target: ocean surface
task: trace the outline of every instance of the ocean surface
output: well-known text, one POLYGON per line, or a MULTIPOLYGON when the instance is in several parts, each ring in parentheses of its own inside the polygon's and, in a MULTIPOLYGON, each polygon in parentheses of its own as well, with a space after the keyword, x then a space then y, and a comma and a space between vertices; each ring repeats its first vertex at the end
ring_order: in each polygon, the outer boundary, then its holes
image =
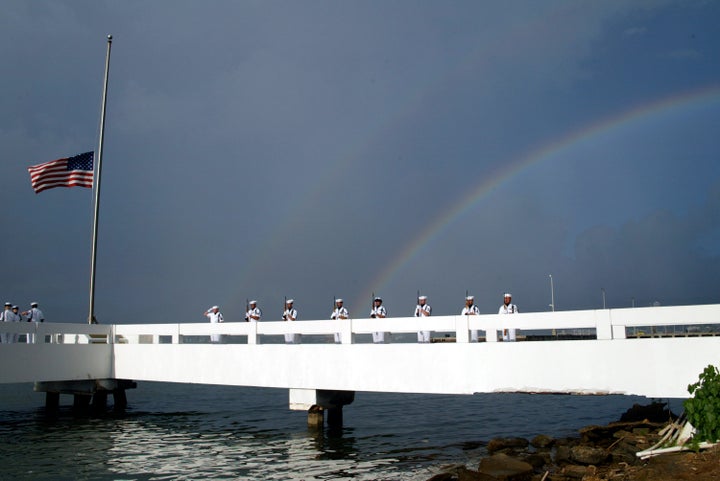
MULTIPOLYGON (((465 396, 357 392, 354 403, 344 408, 344 424, 341 430, 308 430, 306 413, 288 410, 288 390, 141 382, 136 389, 126 391, 129 405, 125 413, 83 417, 72 413, 72 396, 61 396, 60 412, 51 416, 44 409, 45 394, 32 391, 32 384, 0 385, 0 459, 4 459, 0 479, 105 480, 188 480, 211 479, 236 480, 427 480, 445 466, 459 463, 475 469, 490 438, 501 436, 521 436, 529 439, 540 433, 558 437, 575 435, 580 427, 614 421, 635 403, 650 403, 648 398, 633 396, 593 396, 498 394, 465 396)), ((679 399, 669 405, 674 411, 682 411, 679 399)))

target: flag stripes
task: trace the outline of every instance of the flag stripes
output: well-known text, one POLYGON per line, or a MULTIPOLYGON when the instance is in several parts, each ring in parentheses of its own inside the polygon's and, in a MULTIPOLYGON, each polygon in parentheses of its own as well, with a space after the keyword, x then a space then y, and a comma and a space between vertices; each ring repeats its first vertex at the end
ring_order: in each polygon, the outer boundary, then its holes
POLYGON ((68 158, 58 159, 29 167, 28 170, 30 174, 32 187, 36 193, 55 187, 72 187, 77 186, 89 188, 93 188, 93 166, 94 152, 87 152, 68 158))

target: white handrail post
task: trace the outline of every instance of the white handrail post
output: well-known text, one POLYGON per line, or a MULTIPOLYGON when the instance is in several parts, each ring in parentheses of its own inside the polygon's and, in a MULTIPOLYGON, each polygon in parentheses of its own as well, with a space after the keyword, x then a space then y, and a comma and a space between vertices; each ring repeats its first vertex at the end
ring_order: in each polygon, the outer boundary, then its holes
POLYGON ((171 343, 174 344, 179 344, 180 342, 180 325, 176 323, 175 328, 172 337, 171 343))
POLYGON ((613 320, 611 314, 612 334, 612 339, 626 339, 626 328, 624 319, 618 319, 618 323, 622 322, 622 325, 616 324, 613 320))
MULTIPOLYGON (((485 333, 486 342, 498 342, 498 326, 495 319, 491 320, 488 320, 489 325, 486 326, 485 333)), ((498 324, 499 323, 501 315, 497 315, 498 324)))
POLYGON ((459 316, 455 316, 455 331, 456 343, 469 343, 470 339, 468 323, 468 316, 461 315, 459 316))
POLYGON ((258 344, 258 335, 257 322, 250 322, 250 330, 248 334, 248 344, 250 344, 254 345, 258 344))
POLYGON ((353 332, 352 319, 346 319, 341 322, 341 344, 354 344, 353 332))
POLYGON ((599 340, 611 340, 613 337, 613 332, 611 322, 611 315, 612 309, 604 309, 595 311, 596 327, 596 338, 599 340))

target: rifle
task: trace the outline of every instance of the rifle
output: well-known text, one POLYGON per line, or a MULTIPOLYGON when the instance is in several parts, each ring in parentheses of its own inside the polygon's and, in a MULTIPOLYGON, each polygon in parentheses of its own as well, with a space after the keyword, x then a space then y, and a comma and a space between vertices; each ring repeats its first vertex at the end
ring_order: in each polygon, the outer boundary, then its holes
POLYGON ((372 292, 371 299, 371 318, 375 318, 376 317, 374 313, 375 308, 374 301, 375 295, 374 297, 374 292, 372 292))
POLYGON ((283 313, 282 317, 284 319, 282 320, 287 320, 286 312, 287 310, 287 296, 284 296, 283 313))
POLYGON ((248 314, 249 308, 249 301, 246 297, 245 310, 245 321, 248 322, 249 322, 249 318, 248 314))

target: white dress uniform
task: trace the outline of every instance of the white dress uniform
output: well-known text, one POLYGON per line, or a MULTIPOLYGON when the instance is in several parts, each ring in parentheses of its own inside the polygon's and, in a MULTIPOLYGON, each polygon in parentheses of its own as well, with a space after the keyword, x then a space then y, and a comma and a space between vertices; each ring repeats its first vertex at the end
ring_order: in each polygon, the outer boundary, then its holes
MULTIPOLYGON (((33 303, 31 309, 27 311, 28 322, 33 322, 37 323, 40 322, 44 322, 44 315, 40 309, 38 308, 36 303, 33 303)), ((27 337, 27 343, 35 343, 35 333, 30 333, 27 337)))
MULTIPOLYGON (((23 318, 19 311, 19 307, 17 306, 12 306, 12 313, 14 318, 13 322, 20 322, 24 319, 23 318)), ((16 344, 19 340, 20 334, 16 333, 14 335, 13 333, 13 338, 12 342, 16 344)))
MULTIPOLYGON (((372 335, 373 343, 385 343, 390 341, 390 332, 373 332, 372 335)), ((384 306, 380 305, 378 306, 374 306, 371 310, 369 315, 373 318, 384 318, 387 316, 387 312, 384 306)))
POLYGON ((249 306, 255 305, 255 307, 251 307, 246 313, 245 320, 251 322, 255 322, 260 321, 262 315, 262 311, 257 306, 257 302, 251 301, 249 306))
MULTIPOLYGON (((337 308, 337 302, 340 302, 342 300, 336 300, 336 307, 331 314, 330 318, 333 320, 338 319, 346 319, 349 317, 349 313, 347 309, 343 306, 337 308)), ((341 343, 341 333, 337 331, 334 335, 334 343, 341 343)))
MULTIPOLYGON (((292 301, 288 301, 286 304, 286 308, 283 314, 283 320, 288 321, 293 321, 297 320, 298 313, 297 310, 287 304, 292 304, 292 301)), ((299 344, 301 341, 301 334, 289 333, 284 334, 285 342, 289 344, 299 344)))
MULTIPOLYGON (((517 329, 513 328, 503 329, 503 341, 516 341, 517 329)), ((511 314, 518 313, 517 306, 511 303, 507 305, 503 304, 499 310, 499 314, 511 314)))
MULTIPOLYGON (((479 308, 474 303, 470 306, 465 306, 462 311, 460 315, 479 315, 480 313, 479 308)), ((471 330, 471 342, 478 342, 479 337, 478 330, 471 330)))
MULTIPOLYGON (((219 311, 213 312, 217 309, 217 305, 208 310, 205 314, 209 319, 211 323, 221 323, 225 321, 222 315, 219 311)), ((222 339, 222 335, 218 334, 211 334, 211 343, 220 343, 222 339)))
MULTIPOLYGON (((425 317, 430 316, 432 311, 431 306, 426 303, 422 305, 418 304, 416 307, 414 313, 414 317, 425 317)), ((418 343, 429 343, 430 341, 431 331, 420 331, 417 333, 418 343)), ((420 298, 421 300, 424 296, 420 298)))
MULTIPOLYGON (((11 303, 5 303, 5 307, 3 311, 0 312, 0 322, 11 322, 12 318, 11 303), (7 316, 9 312, 10 316, 7 316)), ((6 343, 10 342, 10 334, 3 332, 0 336, 0 340, 2 343, 6 343)))

